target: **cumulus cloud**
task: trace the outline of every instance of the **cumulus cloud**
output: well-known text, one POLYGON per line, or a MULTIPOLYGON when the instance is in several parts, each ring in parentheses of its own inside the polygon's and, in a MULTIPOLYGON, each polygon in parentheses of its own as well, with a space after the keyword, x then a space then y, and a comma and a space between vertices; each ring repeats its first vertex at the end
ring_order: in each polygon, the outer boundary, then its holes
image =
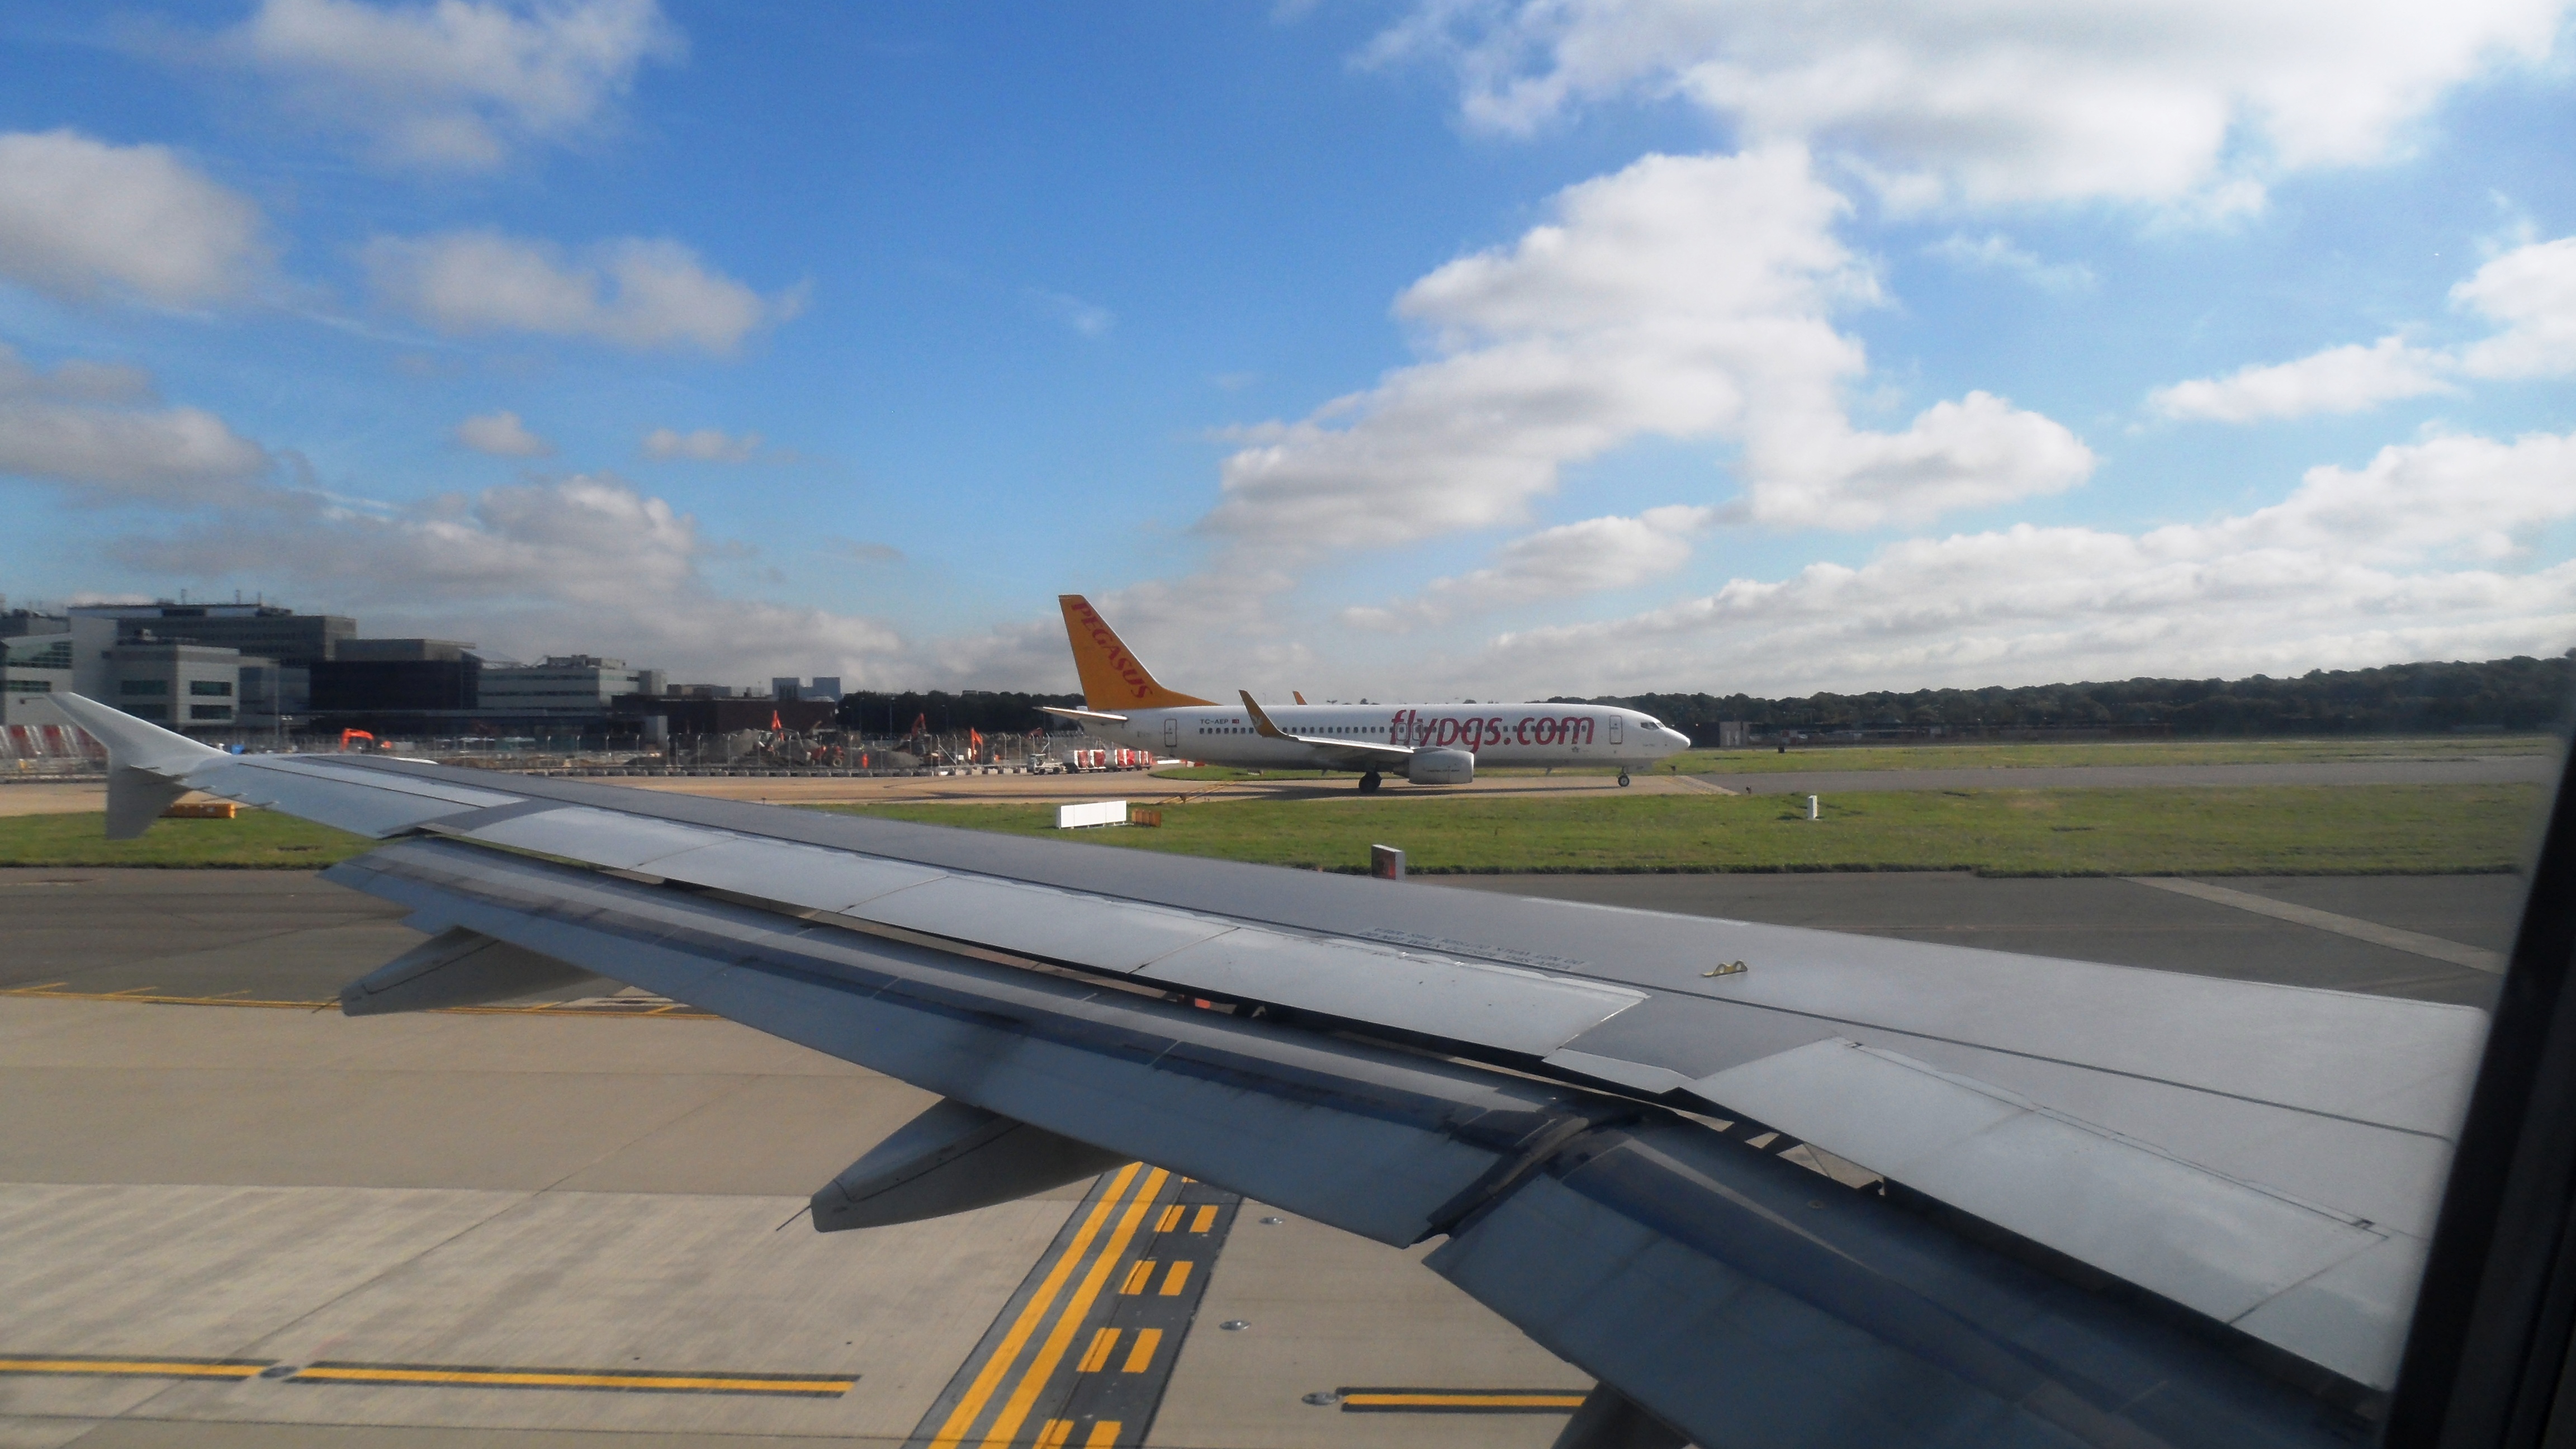
POLYGON ((68 130, 0 134, 0 277, 58 296, 78 301, 118 292, 167 306, 188 306, 223 300, 241 293, 267 264, 261 214, 249 200, 203 176, 164 146, 115 146, 68 130))
POLYGON ((2495 258, 2452 290, 2452 302, 2503 326, 2501 332, 2466 349, 2460 358, 2462 369, 2474 376, 2497 378, 2555 377, 2576 373, 2576 237, 2525 246, 2495 258))
POLYGON ((1837 414, 1769 421, 1755 430, 1745 453, 1752 484, 1737 511, 1753 521, 1779 527, 1867 528, 1890 523, 1917 524, 1947 512, 2063 491, 2090 476, 2095 456, 2070 430, 2041 415, 2012 408, 2005 400, 1976 390, 1957 402, 1941 402, 1921 412, 1902 434, 1855 431, 1837 414))
POLYGON ((2451 377, 2506 379, 2565 376, 2576 372, 2576 237, 2522 246, 2495 258, 2450 290, 2453 307, 2479 316, 2502 329, 2483 339, 2455 348, 2426 348, 2393 334, 2369 346, 2336 346, 2287 363, 2249 366, 2223 378, 2190 380, 2151 391, 2148 409, 2170 418, 2236 422, 2362 411, 2388 401, 2459 390, 2451 377))
POLYGON ((2539 434, 2508 442, 2466 435, 2385 448, 2362 468, 2317 467, 2280 503, 2240 515, 2135 533, 2030 526, 1896 543, 1857 568, 1819 562, 1780 580, 1736 579, 1715 592, 1626 619, 1500 635, 1486 652, 1455 665, 1459 677, 1588 692, 1644 688, 1777 692, 2165 675, 2210 676, 2385 664, 2396 660, 2558 652, 2576 641, 2576 563, 2514 571, 2535 532, 2576 516, 2576 435, 2539 434))
POLYGON ((184 505, 245 499, 253 493, 252 480, 272 466, 269 453, 202 408, 155 406, 148 377, 134 368, 73 361, 46 372, 29 366, 14 350, 0 343, 0 473, 64 486, 74 501, 89 504, 147 501, 184 505))
POLYGON ((657 460, 681 460, 705 462, 738 463, 748 461, 758 453, 762 442, 761 434, 749 433, 735 436, 710 428, 684 433, 666 427, 653 429, 641 440, 644 455, 657 460))
POLYGON ((2383 161, 2403 148, 2407 129, 2451 89, 2505 64, 2534 64, 2550 56, 2567 0, 2477 0, 2434 8, 2399 0, 2294 0, 2255 6, 2220 0, 2114 0, 2076 8, 1849 0, 1427 0, 1372 47, 1372 60, 1435 56, 1456 69, 1466 121, 1482 129, 1525 134, 1586 103, 1627 95, 1680 99, 1711 111, 1756 145, 1785 141, 1818 146, 1868 178, 1897 206, 2100 198, 2227 207, 2259 198, 2259 177, 2231 167, 2274 170, 2383 161))
POLYGON ((532 3, 461 0, 375 6, 351 0, 265 0, 227 39, 227 50, 282 81, 293 101, 315 115, 370 136, 380 157, 399 164, 479 171, 501 164, 517 144, 564 139, 596 127, 629 90, 643 63, 679 59, 685 46, 653 0, 536 0, 532 3))
POLYGON ((477 452, 499 457, 527 458, 551 455, 555 449, 549 441, 527 429, 517 413, 504 410, 466 418, 454 428, 453 439, 457 444, 477 452))
POLYGON ((2450 365, 2448 357, 2436 351, 2411 345, 2393 334, 2369 346, 2352 345, 2330 348, 2288 363, 2249 366, 2222 378, 2191 380, 2152 390, 2147 401, 2150 410, 2172 419, 2235 422, 2361 411, 2395 400, 2457 390, 2440 376, 2450 365))
POLYGON ((1389 606, 1346 609, 1340 616, 1345 625, 1389 633, 1444 623, 1456 617, 1533 601, 1560 601, 1642 582, 1677 570, 1691 555, 1690 537, 1714 519, 1716 509, 1680 505, 1649 510, 1636 517, 1602 517, 1546 529, 1506 543, 1487 568, 1433 581, 1416 598, 1389 606))
POLYGON ((1833 311, 1878 300, 1876 278, 1832 234, 1847 203, 1811 175, 1804 152, 1784 147, 1732 156, 1649 156, 1620 172, 1570 187, 1551 203, 1555 219, 1508 246, 1460 258, 1423 277, 1398 299, 1397 312, 1419 325, 1429 357, 1298 421, 1239 430, 1244 447, 1223 463, 1221 501, 1202 526, 1264 549, 1385 544, 1520 521, 1530 501, 1556 487, 1561 469, 1643 436, 1742 441, 1743 516, 1767 523, 1855 526, 2070 487, 2090 473, 2092 454, 2060 425, 1982 394, 1929 409, 1897 436, 1855 431, 1843 412, 1839 389, 1867 367, 1861 345, 1833 328, 1833 311))
POLYGON ((486 228, 415 238, 378 237, 363 253, 378 302, 448 334, 519 332, 587 338, 643 350, 692 346, 717 355, 730 355, 750 333, 802 311, 802 288, 765 298, 743 283, 705 267, 692 249, 673 240, 629 238, 600 243, 571 261, 552 243, 509 236, 486 228))
POLYGON ((307 597, 363 599, 371 626, 470 638, 522 658, 577 649, 718 681, 738 682, 778 673, 836 673, 858 681, 885 682, 889 668, 909 676, 904 640, 889 626, 873 619, 735 597, 719 590, 706 568, 729 551, 703 534, 695 520, 613 476, 602 474, 499 487, 394 511, 355 510, 309 495, 264 510, 241 510, 184 534, 123 538, 109 552, 129 565, 176 577, 269 581, 307 597))

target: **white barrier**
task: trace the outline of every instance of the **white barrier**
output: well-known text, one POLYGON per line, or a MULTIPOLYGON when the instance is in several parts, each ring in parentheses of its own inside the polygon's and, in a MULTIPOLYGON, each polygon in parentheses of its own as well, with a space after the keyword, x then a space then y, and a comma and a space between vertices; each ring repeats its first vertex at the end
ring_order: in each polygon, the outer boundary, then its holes
POLYGON ((1128 817, 1128 803, 1123 800, 1062 805, 1058 807, 1057 829, 1126 824, 1128 817))

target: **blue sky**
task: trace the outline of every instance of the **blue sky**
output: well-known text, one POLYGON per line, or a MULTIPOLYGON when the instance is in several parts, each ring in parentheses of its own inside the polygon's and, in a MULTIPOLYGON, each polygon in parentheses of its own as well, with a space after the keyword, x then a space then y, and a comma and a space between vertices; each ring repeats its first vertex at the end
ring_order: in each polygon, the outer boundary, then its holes
POLYGON ((2427 6, 1687 4, 1674 0, 1251 6, 935 7, 242 0, 113 10, 0 3, 0 502, 0 588, 15 602, 244 591, 521 656, 589 649, 729 683, 822 672, 879 685, 1068 686, 1054 593, 1088 592, 1179 687, 1389 695, 1850 688, 2265 672, 2563 649, 2576 642, 2576 188, 2566 0, 2427 6))

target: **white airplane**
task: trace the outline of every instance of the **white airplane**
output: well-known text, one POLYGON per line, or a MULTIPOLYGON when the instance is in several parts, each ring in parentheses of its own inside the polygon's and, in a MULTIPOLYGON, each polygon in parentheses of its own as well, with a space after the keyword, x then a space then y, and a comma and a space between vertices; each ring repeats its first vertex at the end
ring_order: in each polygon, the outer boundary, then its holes
POLYGON ((1645 713, 1603 706, 1550 703, 1355 704, 1261 706, 1244 690, 1240 708, 1172 691, 1161 685, 1083 596, 1059 596, 1087 707, 1079 709, 1046 707, 1045 712, 1076 721, 1103 742, 1221 765, 1260 769, 1358 770, 1360 791, 1376 791, 1386 771, 1400 771, 1415 785, 1468 784, 1478 766, 1545 767, 1617 765, 1619 785, 1631 784, 1630 766, 1645 766, 1690 747, 1689 738, 1645 713))

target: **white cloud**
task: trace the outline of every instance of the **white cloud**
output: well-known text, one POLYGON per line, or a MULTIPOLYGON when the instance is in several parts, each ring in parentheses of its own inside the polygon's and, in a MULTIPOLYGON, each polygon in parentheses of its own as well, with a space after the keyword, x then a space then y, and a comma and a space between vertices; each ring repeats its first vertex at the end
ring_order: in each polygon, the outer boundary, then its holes
POLYGON ((247 498, 254 491, 250 481, 273 464, 265 449, 235 433, 217 416, 196 407, 153 407, 149 379, 136 368, 69 361, 47 374, 30 367, 11 349, 0 343, 0 473, 67 486, 74 501, 91 504, 150 500, 182 506, 247 498))
POLYGON ((398 164, 481 170, 502 163, 514 144, 565 139, 598 125, 647 60, 677 60, 685 48, 653 0, 539 0, 535 3, 445 0, 422 4, 371 5, 349 0, 267 0, 228 38, 233 51, 285 82, 294 101, 332 122, 371 134, 382 157, 398 164))
POLYGON ((1489 688, 1500 678, 1531 688, 1599 692, 1645 688, 1774 693, 2172 675, 2199 677, 2379 665, 2401 660, 2556 652, 2576 643, 2576 562, 2515 573, 2509 566, 2535 531, 2576 516, 2576 437, 2539 434, 2508 442, 2462 435, 2384 449, 2362 469, 2314 468, 2284 502, 2246 514, 2133 534, 2031 526, 1893 544, 1858 568, 1818 563, 1778 581, 1736 579, 1715 592, 1627 619, 1501 635, 1482 656, 1460 658, 1450 673, 1489 688))
POLYGON ((1714 508, 1671 506, 1650 510, 1637 517, 1607 516, 1551 528, 1512 541, 1497 550, 1493 564, 1468 574, 1435 580, 1416 598, 1385 607, 1344 609, 1340 620, 1351 627, 1388 632, 1441 624, 1460 616, 1527 602, 1555 602, 1631 585, 1672 572, 1691 557, 1690 536, 1713 522, 1714 508))
POLYGON ((1892 204, 1989 204, 2092 197, 2241 206, 2258 195, 2259 181, 2230 170, 2249 162, 2263 171, 2376 162, 2402 150, 2408 128, 2452 88, 2503 65, 2546 59, 2566 10, 2566 0, 2471 0, 2435 7, 2398 0, 2291 0, 2254 6, 2227 0, 2114 0, 2081 6, 1829 0, 1428 0, 1373 47, 1373 60, 1438 55, 1457 69, 1467 121, 1483 129, 1524 134, 1585 103, 1627 95, 1683 98, 1734 125, 1750 144, 1811 143, 1869 176, 1892 204))
POLYGON ((1847 203, 1811 175, 1803 152, 1782 147, 1738 156, 1648 157, 1620 172, 1569 188, 1552 202, 1555 219, 1504 247, 1453 260, 1407 289, 1396 308, 1422 328, 1431 359, 1386 375, 1372 391, 1339 398, 1305 420, 1240 430, 1245 446, 1223 464, 1223 499, 1202 526, 1263 549, 1381 545, 1520 521, 1531 500, 1556 488, 1561 469, 1643 436, 1744 441, 1745 515, 1766 522, 1850 526, 2069 487, 2090 472, 2091 454, 2059 425, 1981 394, 1927 410, 1904 435, 1854 432, 1843 412, 1838 390, 1866 369, 1862 347, 1832 327, 1833 310, 1877 300, 1876 278, 1831 233, 1847 203))
POLYGON ((1742 516, 1770 526, 1860 529, 1891 523, 1922 523, 1942 513, 2064 491, 2089 477, 2095 461, 2090 449, 2061 424, 1976 390, 1957 402, 1940 402, 1920 413, 1903 434, 1853 431, 1838 414, 1771 422, 1756 428, 1745 453, 1752 484, 1741 507, 1742 516))
POLYGON ((2411 345, 2393 334, 2369 346, 2349 345, 2326 349, 2289 363, 2248 366, 2223 378, 2191 380, 2152 390, 2148 398, 2148 408, 2168 418, 2236 422, 2362 411, 2390 401, 2456 390, 2440 376, 2451 365, 2444 353, 2411 345))
POLYGON ((466 418, 454 429, 453 438, 459 445, 491 456, 526 458, 552 455, 554 448, 549 441, 527 429, 516 413, 505 410, 466 418))
POLYGON ((0 277, 76 301, 115 291, 171 307, 225 300, 242 292, 267 264, 260 212, 250 201, 199 174, 164 146, 113 146, 66 129, 48 132, 0 134, 0 277))
POLYGON ((2092 290, 2098 281, 2090 267, 2080 263, 2047 263, 2035 254, 2013 243, 2010 238, 1998 232, 1975 238, 1956 232, 1925 250, 1927 254, 1966 269, 2009 272, 2044 291, 2060 294, 2092 290))
POLYGON ((640 349, 693 346, 721 356, 734 352, 745 337, 765 325, 794 317, 805 304, 801 287, 766 299, 741 282, 705 268, 693 250, 675 241, 630 238, 601 243, 571 263, 554 244, 475 229, 417 238, 378 237, 365 248, 364 257, 379 302, 450 334, 514 331, 589 338, 640 349))
POLYGON ((1025 297, 1053 318, 1085 337, 1100 337, 1114 328, 1116 317, 1110 309, 1075 296, 1034 288, 1025 289, 1025 297))
POLYGON ((2461 368, 2474 376, 2498 378, 2553 377, 2576 373, 2576 237, 2520 247, 2494 259, 2452 290, 2452 300, 2503 326, 2505 330, 2464 350, 2461 368))
POLYGON ((2495 258, 2450 290, 2451 303, 2502 328, 2490 337, 2453 349, 2426 348, 2392 334, 2369 346, 2344 345, 2283 364, 2249 366, 2223 378, 2190 380, 2151 391, 2147 407, 2165 417, 2236 422, 2362 411, 2388 401, 2456 391, 2451 375, 2499 379, 2564 376, 2576 372, 2576 237, 2520 246, 2495 258))
POLYGON ((731 551, 704 536, 693 519, 611 475, 582 475, 545 483, 499 487, 387 513, 346 509, 304 495, 291 505, 241 511, 178 535, 120 539, 109 551, 124 563, 172 576, 276 584, 306 597, 362 601, 370 627, 474 639, 502 653, 526 658, 577 649, 719 682, 742 682, 787 672, 836 674, 873 684, 912 677, 904 641, 889 625, 867 618, 735 597, 717 589, 705 566, 731 551))
POLYGON ((665 427, 652 430, 642 440, 643 453, 652 459, 731 463, 747 462, 758 453, 762 442, 761 434, 751 433, 735 436, 710 428, 684 433, 665 427))

